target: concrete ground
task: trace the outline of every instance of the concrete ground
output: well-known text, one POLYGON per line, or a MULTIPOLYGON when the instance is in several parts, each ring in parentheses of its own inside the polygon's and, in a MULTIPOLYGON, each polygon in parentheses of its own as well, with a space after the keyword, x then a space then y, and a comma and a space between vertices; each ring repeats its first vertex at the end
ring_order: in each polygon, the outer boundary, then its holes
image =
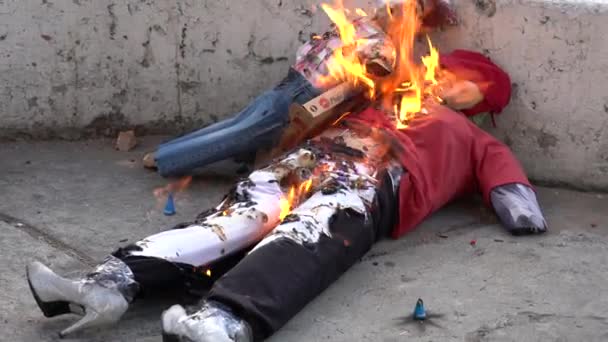
MULTIPOLYGON (((513 237, 507 234, 477 201, 462 201, 440 211, 413 233, 398 241, 380 242, 355 266, 276 334, 272 341, 608 341, 608 195, 575 192, 559 189, 539 188, 539 196, 550 224, 550 233, 536 237, 513 237), (404 324, 400 319, 410 314, 418 297, 424 299, 429 311, 442 314, 433 325, 404 324)), ((177 216, 163 217, 162 204, 153 197, 153 190, 166 184, 164 179, 142 169, 139 161, 141 154, 159 140, 150 137, 132 153, 115 152, 109 139, 81 142, 21 142, 0 144, 1 188, 0 216, 0 341, 55 341, 57 331, 75 321, 71 316, 48 320, 42 316, 29 292, 24 275, 26 263, 37 258, 63 273, 73 275, 87 269, 117 247, 191 218, 200 211, 217 203, 231 183, 231 178, 220 170, 197 177, 189 189, 177 196, 177 216)), ((135 304, 122 322, 112 328, 87 331, 66 339, 76 341, 160 341, 159 314, 172 303, 165 300, 135 304)))

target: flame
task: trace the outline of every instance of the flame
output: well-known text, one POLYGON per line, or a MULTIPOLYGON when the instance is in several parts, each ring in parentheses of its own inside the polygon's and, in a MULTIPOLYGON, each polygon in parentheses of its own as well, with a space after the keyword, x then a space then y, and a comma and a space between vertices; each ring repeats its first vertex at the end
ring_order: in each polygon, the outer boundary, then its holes
POLYGON ((343 118, 344 119, 347 116, 351 114, 351 112, 346 112, 343 114, 336 120, 332 123, 332 126, 334 126, 341 122, 343 118))
POLYGON ((355 11, 356 14, 362 17, 368 16, 367 15, 367 13, 360 8, 356 8, 355 11))
POLYGON ((301 183, 299 186, 292 186, 289 191, 287 197, 282 197, 279 202, 280 212, 279 219, 282 220, 286 217, 302 198, 311 190, 312 186, 312 178, 311 178, 301 183))
POLYGON ((292 203, 294 202, 295 194, 295 188, 291 187, 287 198, 283 197, 281 198, 279 203, 280 207, 280 212, 279 219, 282 220, 288 215, 291 210, 292 203))
POLYGON ((211 270, 209 269, 207 269, 205 273, 208 277, 211 277, 212 275, 211 270))
MULTIPOLYGON (((368 42, 365 38, 357 37, 356 27, 348 17, 349 11, 345 9, 341 0, 337 0, 333 6, 322 4, 321 6, 337 28, 343 45, 336 50, 327 64, 329 74, 327 82, 348 82, 354 86, 362 84, 367 87, 370 100, 381 99, 383 109, 395 111, 397 119, 397 128, 404 128, 411 119, 423 110, 423 104, 427 98, 436 101, 441 101, 434 95, 438 86, 437 75, 439 71, 439 54, 427 36, 429 54, 420 58, 420 63, 415 61, 414 54, 414 44, 416 36, 420 30, 421 24, 417 14, 417 0, 410 0, 395 8, 391 8, 390 2, 386 1, 386 34, 392 41, 396 51, 396 59, 393 72, 387 77, 375 79, 366 72, 366 68, 353 51, 368 42)), ((361 18, 368 15, 360 9, 354 10, 361 18)))
POLYGON ((425 75, 424 77, 425 81, 430 81, 432 85, 437 85, 439 81, 435 78, 439 70, 439 56, 438 52, 434 47, 429 37, 427 35, 427 40, 429 47, 430 54, 427 56, 422 56, 421 58, 424 65, 426 69, 425 75))
POLYGON ((343 45, 337 49, 327 63, 327 66, 329 74, 326 79, 320 81, 330 83, 336 80, 351 82, 355 87, 361 83, 368 87, 370 98, 374 96, 375 83, 367 74, 365 65, 361 63, 356 53, 358 45, 365 44, 365 40, 357 38, 356 32, 356 28, 348 18, 349 11, 343 7, 342 0, 336 0, 336 5, 333 7, 327 4, 321 4, 322 8, 337 28, 343 45))
POLYGON ((161 201, 165 199, 170 194, 176 194, 185 191, 190 185, 192 180, 192 176, 187 176, 172 182, 163 187, 156 188, 153 193, 160 205, 161 201))

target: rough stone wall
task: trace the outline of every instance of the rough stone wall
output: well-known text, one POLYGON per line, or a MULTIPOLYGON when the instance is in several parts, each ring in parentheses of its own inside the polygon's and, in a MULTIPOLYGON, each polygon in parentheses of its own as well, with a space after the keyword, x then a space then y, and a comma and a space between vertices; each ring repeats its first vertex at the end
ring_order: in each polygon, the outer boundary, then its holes
POLYGON ((511 77, 514 91, 511 104, 497 119, 498 128, 492 131, 513 149, 532 179, 549 184, 569 185, 584 189, 608 189, 608 39, 608 1, 574 1, 467 0, 458 2, 458 10, 461 23, 460 27, 446 31, 439 35, 443 52, 455 48, 466 48, 482 51, 507 70, 511 77))
POLYGON ((115 130, 124 127, 145 127, 150 132, 172 132, 209 124, 241 108, 250 99, 282 78, 286 73, 300 40, 306 39, 321 17, 313 15, 307 0, 250 0, 228 1, 206 0, 0 0, 0 136, 9 137, 23 135, 39 138, 53 137, 72 138, 94 134, 113 134, 115 130))
MULTIPOLYGON (((172 133, 209 124, 235 112, 256 95, 282 78, 293 59, 297 46, 313 32, 319 32, 327 23, 323 15, 312 15, 311 0, 250 0, 228 1, 206 0, 0 0, 0 138, 23 136, 38 138, 58 137, 71 139, 98 134, 114 134, 117 129, 129 127, 143 128, 150 133, 172 133)), ((554 184, 560 183, 583 188, 608 188, 608 52, 608 16, 606 0, 560 2, 547 0, 459 0, 457 5, 462 24, 435 37, 442 51, 460 47, 484 51, 512 75, 514 94, 512 103, 498 119, 497 135, 511 146, 533 179, 554 184)), ((356 0, 361 6, 374 1, 356 0)))

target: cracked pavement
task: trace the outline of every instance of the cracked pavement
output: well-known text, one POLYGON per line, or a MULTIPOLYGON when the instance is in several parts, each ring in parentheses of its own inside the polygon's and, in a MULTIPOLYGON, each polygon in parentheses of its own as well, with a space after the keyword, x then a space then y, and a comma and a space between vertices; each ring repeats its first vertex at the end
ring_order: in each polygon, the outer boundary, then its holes
MULTIPOLYGON (((477 200, 463 200, 440 211, 415 231, 399 241, 384 241, 376 245, 363 259, 269 340, 273 341, 516 341, 607 341, 608 335, 608 195, 539 187, 539 197, 550 225, 549 234, 532 237, 513 237, 507 234, 477 200), (436 322, 438 326, 403 325, 400 318, 411 313, 418 297, 423 298, 429 311, 444 314, 436 322)), ((0 248, 3 261, 0 265, 0 319, 1 341, 55 341, 59 330, 73 322, 74 316, 44 319, 30 294, 24 274, 27 262, 38 258, 63 274, 73 276, 82 273, 116 248, 190 219, 200 212, 218 203, 233 180, 221 165, 200 175, 187 190, 176 197, 177 216, 164 217, 161 205, 152 194, 154 189, 166 185, 167 181, 140 167, 140 156, 160 140, 150 136, 133 152, 119 152, 112 149, 112 140, 95 140, 76 142, 15 142, 0 144, 2 200, 0 204, 0 248)), ((89 330, 70 337, 67 341, 160 341, 160 313, 174 302, 166 298, 134 304, 122 321, 110 329, 89 330)))

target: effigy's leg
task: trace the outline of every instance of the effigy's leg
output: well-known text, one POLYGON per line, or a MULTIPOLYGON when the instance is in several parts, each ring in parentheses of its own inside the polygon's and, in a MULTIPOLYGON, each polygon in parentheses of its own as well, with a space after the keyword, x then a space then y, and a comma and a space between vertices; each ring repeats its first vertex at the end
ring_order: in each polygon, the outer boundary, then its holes
MULTIPOLYGON (((366 158, 370 154, 360 153, 363 158, 351 157, 358 154, 346 138, 346 144, 338 144, 330 154, 320 155, 317 167, 322 172, 314 172, 314 194, 296 208, 237 265, 216 281, 200 309, 190 315, 179 305, 174 306, 163 314, 164 341, 248 341, 266 338, 277 330, 363 256, 380 236, 386 235, 393 226, 396 210, 395 189, 383 163, 366 158)), ((364 142, 361 146, 371 149, 371 145, 364 142)))
POLYGON ((264 169, 253 172, 250 176, 237 183, 219 206, 203 213, 193 222, 181 224, 173 229, 153 235, 118 250, 90 273, 80 279, 71 280, 61 277, 39 262, 30 263, 27 270, 28 281, 33 295, 45 316, 50 317, 70 313, 80 313, 84 318, 60 333, 64 335, 89 327, 115 322, 123 315, 134 298, 143 294, 152 294, 172 288, 185 287, 187 282, 200 278, 207 279, 209 284, 240 259, 239 254, 259 241, 279 223, 281 214, 281 199, 285 197, 285 190, 298 184, 302 176, 308 177, 316 162, 313 153, 305 149, 299 149, 264 169))
POLYGON ((304 103, 320 93, 305 78, 292 69, 286 79, 279 85, 272 90, 263 93, 234 117, 225 120, 160 145, 155 154, 155 163, 161 176, 170 176, 187 174, 194 169, 219 161, 246 154, 252 154, 260 148, 267 148, 276 143, 283 129, 288 123, 289 106, 294 102, 304 103))
POLYGON ((231 120, 221 129, 206 133, 194 133, 176 142, 172 142, 159 146, 155 156, 158 172, 163 176, 184 175, 195 169, 226 159, 247 153, 253 153, 258 147, 269 146, 278 139, 278 133, 287 123, 287 114, 289 106, 289 100, 280 91, 270 91, 260 96, 240 113, 237 118, 231 120))
POLYGON ((35 299, 41 310, 46 317, 52 317, 64 314, 72 313, 84 316, 78 322, 60 332, 59 336, 64 336, 78 330, 88 327, 112 323, 117 321, 126 311, 129 305, 139 290, 139 285, 135 280, 133 273, 126 264, 116 257, 109 257, 87 275, 80 279, 72 280, 61 277, 40 262, 34 262, 27 266, 27 277, 29 286, 35 299))
POLYGON ((502 224, 514 235, 521 235, 542 233, 547 230, 547 224, 539 204, 534 190, 528 186, 523 184, 513 183, 494 188, 491 193, 491 202, 494 209, 502 224))

